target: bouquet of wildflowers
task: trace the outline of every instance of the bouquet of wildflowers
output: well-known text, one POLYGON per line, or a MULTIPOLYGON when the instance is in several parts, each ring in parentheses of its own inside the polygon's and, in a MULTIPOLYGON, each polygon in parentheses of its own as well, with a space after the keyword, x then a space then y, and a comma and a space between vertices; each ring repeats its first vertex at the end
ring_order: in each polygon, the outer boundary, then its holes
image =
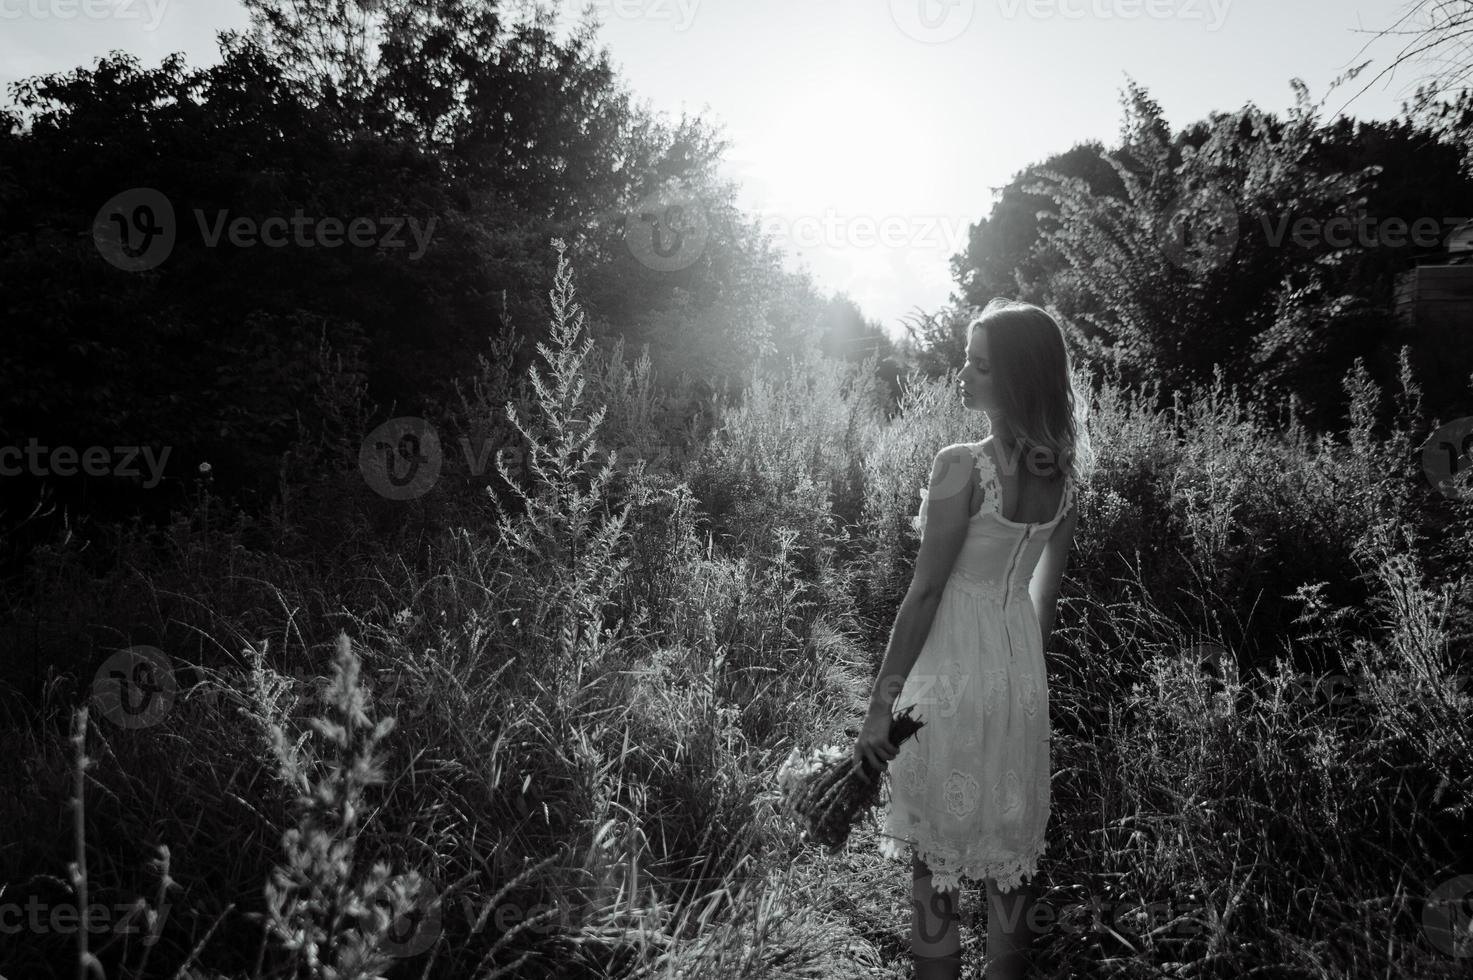
MULTIPOLYGON (((866 760, 862 765, 868 781, 861 777, 852 749, 832 745, 814 749, 805 757, 795 748, 779 770, 778 785, 783 797, 781 812, 804 826, 803 839, 824 845, 831 853, 843 846, 854 824, 879 802, 880 775, 866 760)), ((892 718, 888 740, 897 748, 926 724, 911 716, 912 707, 908 707, 892 718)))

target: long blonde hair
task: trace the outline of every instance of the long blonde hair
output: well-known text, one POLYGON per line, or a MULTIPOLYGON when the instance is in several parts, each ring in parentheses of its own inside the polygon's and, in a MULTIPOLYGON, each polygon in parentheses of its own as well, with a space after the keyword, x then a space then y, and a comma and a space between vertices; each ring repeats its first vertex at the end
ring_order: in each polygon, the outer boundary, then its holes
POLYGON ((1048 312, 1031 304, 995 297, 968 326, 969 339, 977 329, 984 329, 1000 408, 1025 456, 1038 448, 1048 460, 1060 460, 1060 469, 1077 482, 1087 477, 1094 465, 1087 425, 1088 399, 1077 386, 1062 328, 1048 312))

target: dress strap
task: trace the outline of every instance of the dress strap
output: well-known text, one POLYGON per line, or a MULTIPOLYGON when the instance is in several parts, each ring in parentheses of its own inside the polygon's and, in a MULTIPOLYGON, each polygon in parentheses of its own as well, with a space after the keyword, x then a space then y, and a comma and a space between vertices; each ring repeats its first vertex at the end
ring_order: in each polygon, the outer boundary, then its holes
POLYGON ((969 450, 973 453, 975 466, 979 474, 979 479, 984 495, 982 505, 978 513, 989 511, 1000 516, 1001 512, 1001 489, 997 477, 995 464, 990 454, 983 446, 982 442, 968 444, 969 450))
MULTIPOLYGON (((984 502, 979 512, 989 509, 1001 518, 1001 508, 1002 490, 998 479, 995 461, 981 442, 967 444, 974 456, 976 465, 984 491, 984 502)), ((1076 504, 1076 489, 1074 479, 1066 472, 1064 476, 1064 487, 1059 507, 1053 519, 1045 524, 1052 524, 1062 519, 1076 504)))

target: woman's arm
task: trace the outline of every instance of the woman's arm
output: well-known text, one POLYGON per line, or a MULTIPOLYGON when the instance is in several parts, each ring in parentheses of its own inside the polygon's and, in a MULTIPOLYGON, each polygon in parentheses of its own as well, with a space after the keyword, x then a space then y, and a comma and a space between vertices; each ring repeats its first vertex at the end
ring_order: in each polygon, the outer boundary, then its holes
POLYGON ((1072 506, 1049 538, 1030 582, 1029 591, 1041 629, 1043 649, 1047 649, 1056 617, 1057 598, 1060 584, 1071 548, 1077 523, 1077 509, 1072 506))
POLYGON ((938 452, 934 460, 927 494, 926 519, 912 581, 899 609, 883 661, 872 691, 869 710, 871 715, 882 712, 888 717, 929 634, 944 588, 965 540, 974 460, 970 450, 964 445, 952 445, 938 452))

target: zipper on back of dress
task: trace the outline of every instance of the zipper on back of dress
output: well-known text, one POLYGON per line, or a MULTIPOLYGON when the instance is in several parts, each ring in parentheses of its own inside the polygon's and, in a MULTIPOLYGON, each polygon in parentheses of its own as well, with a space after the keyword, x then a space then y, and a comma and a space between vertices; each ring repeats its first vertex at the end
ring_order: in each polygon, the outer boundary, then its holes
POLYGON ((1002 619, 1009 646, 1010 661, 1013 657, 1014 653, 1008 622, 1008 601, 1013 590, 1012 578, 1016 565, 1017 558, 1026 544, 1033 529, 1032 525, 1028 525, 1010 559, 1003 586, 1002 619))

